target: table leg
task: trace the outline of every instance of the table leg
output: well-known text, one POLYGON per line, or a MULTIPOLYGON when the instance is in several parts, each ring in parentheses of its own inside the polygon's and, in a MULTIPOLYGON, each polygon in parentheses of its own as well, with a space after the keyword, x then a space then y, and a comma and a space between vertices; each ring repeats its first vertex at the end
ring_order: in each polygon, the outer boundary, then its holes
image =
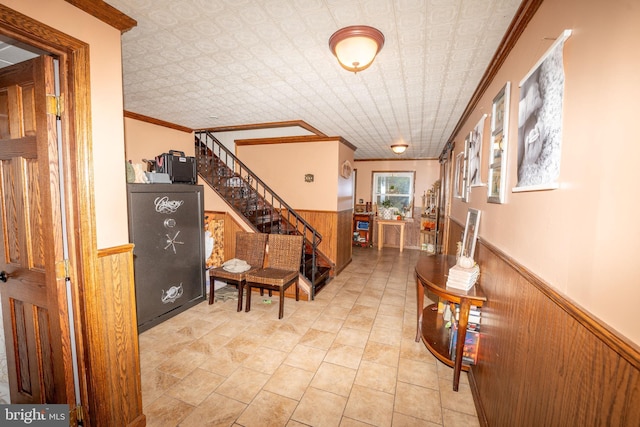
MULTIPOLYGON (((466 335, 469 311, 470 311, 470 302, 466 299, 462 299, 460 302, 460 309, 458 325, 458 332, 456 346, 456 358, 454 368, 453 390, 458 391, 459 382, 462 365, 462 359, 464 344, 466 339, 466 335)), ((454 312, 452 316, 456 316, 454 312)))
POLYGON ((378 237, 377 235, 378 241, 378 250, 381 250, 383 245, 384 236, 383 227, 382 223, 378 222, 378 237))
POLYGON ((417 331, 415 341, 418 342, 420 341, 422 329, 423 312, 424 294, 424 288, 422 284, 419 279, 416 279, 417 287, 417 331))
POLYGON ((404 234, 405 224, 403 223, 401 224, 400 225, 400 250, 401 254, 403 252, 404 240, 404 234))

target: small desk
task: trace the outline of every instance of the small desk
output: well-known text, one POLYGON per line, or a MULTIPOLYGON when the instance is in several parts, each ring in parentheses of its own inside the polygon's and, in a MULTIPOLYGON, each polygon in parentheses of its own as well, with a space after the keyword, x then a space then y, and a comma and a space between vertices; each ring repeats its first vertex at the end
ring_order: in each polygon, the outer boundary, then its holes
POLYGON ((400 227, 400 243, 399 241, 400 248, 400 252, 403 252, 404 240, 404 232, 406 221, 402 220, 387 220, 377 219, 378 229, 378 237, 377 235, 378 243, 378 250, 382 250, 384 239, 384 225, 394 225, 400 227))
POLYGON ((462 356, 467 327, 469 310, 471 305, 482 306, 487 300, 478 283, 467 291, 446 287, 447 278, 449 270, 456 262, 455 256, 447 255, 420 255, 415 270, 417 278, 417 327, 416 342, 422 340, 428 349, 438 359, 449 366, 454 368, 453 385, 453 390, 458 391, 460 371, 468 371, 470 366, 462 364, 462 356), (437 313, 437 304, 432 304, 425 308, 423 305, 425 289, 448 301, 460 304, 460 310, 457 341, 455 347, 456 355, 455 362, 449 357, 448 332, 444 326, 444 322, 441 315, 437 313))

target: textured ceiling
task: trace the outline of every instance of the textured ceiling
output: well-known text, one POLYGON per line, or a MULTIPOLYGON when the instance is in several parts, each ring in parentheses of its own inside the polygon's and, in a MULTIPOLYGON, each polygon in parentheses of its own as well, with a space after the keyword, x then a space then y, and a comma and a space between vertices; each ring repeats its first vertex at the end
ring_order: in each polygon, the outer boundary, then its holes
POLYGON ((106 1, 138 22, 137 26, 123 34, 124 101, 126 110, 195 129, 298 120, 302 120, 329 136, 340 136, 356 146, 355 159, 390 158, 432 158, 438 156, 462 114, 519 5, 519 0, 122 0, 106 1), (328 38, 337 30, 348 25, 370 25, 382 31, 386 39, 384 47, 370 68, 357 74, 347 72, 340 67, 328 48, 328 38), (409 148, 402 156, 394 155, 388 146, 399 141, 408 142, 409 148))

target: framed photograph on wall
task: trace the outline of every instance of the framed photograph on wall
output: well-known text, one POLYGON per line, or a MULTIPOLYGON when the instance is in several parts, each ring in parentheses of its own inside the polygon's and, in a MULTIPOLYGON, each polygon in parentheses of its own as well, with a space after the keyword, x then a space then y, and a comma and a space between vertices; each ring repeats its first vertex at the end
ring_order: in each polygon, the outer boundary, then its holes
POLYGON ((565 30, 555 41, 543 56, 520 82, 520 95, 518 109, 518 138, 517 185, 513 188, 512 192, 557 189, 560 171, 564 86, 563 50, 564 42, 571 34, 571 30, 565 30))
POLYGON ((469 160, 469 146, 471 134, 470 132, 465 139, 464 143, 464 147, 462 161, 462 166, 461 170, 462 174, 462 183, 463 181, 461 197, 463 202, 469 202, 470 188, 468 158, 469 160))
POLYGON ((465 143, 465 148, 468 167, 467 166, 468 176, 468 187, 482 186, 484 184, 481 179, 481 172, 483 144, 484 125, 486 114, 484 114, 470 133, 465 143))
POLYGON ((475 249, 478 232, 480 217, 480 211, 476 209, 470 208, 468 210, 464 232, 462 245, 461 252, 461 256, 472 258, 474 258, 475 249))
POLYGON ((464 152, 461 152, 456 155, 454 175, 454 197, 458 198, 462 198, 465 191, 464 168, 464 152))
POLYGON ((489 154, 487 201, 491 203, 504 203, 505 198, 507 170, 507 156, 509 113, 510 97, 510 82, 506 82, 493 100, 492 106, 491 131, 489 154))

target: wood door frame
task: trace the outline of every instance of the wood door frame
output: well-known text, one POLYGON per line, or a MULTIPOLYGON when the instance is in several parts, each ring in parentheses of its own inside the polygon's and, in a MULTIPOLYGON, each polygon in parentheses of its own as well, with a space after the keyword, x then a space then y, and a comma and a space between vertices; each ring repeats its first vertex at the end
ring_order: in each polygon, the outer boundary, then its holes
MULTIPOLYGON (((95 215, 93 196, 91 130, 90 87, 89 76, 89 45, 3 5, 0 5, 0 34, 49 52, 60 59, 60 85, 66 95, 62 117, 62 151, 60 155, 65 166, 60 172, 64 177, 64 189, 67 238, 69 245, 69 275, 72 285, 72 306, 74 318, 75 338, 78 351, 78 368, 80 375, 80 399, 83 407, 90 411, 91 406, 92 384, 83 373, 93 376, 98 372, 105 372, 108 368, 105 361, 95 357, 102 350, 84 343, 93 342, 98 333, 92 322, 86 318, 87 314, 96 312, 93 306, 99 304, 92 296, 98 284, 95 276, 97 253, 95 215)), ((69 404, 72 409, 75 405, 75 393, 70 366, 65 366, 69 404)), ((59 298, 66 298, 64 289, 58 289, 59 298)), ((59 320, 69 328, 68 316, 59 320)), ((70 362, 70 354, 64 362, 70 362)))

